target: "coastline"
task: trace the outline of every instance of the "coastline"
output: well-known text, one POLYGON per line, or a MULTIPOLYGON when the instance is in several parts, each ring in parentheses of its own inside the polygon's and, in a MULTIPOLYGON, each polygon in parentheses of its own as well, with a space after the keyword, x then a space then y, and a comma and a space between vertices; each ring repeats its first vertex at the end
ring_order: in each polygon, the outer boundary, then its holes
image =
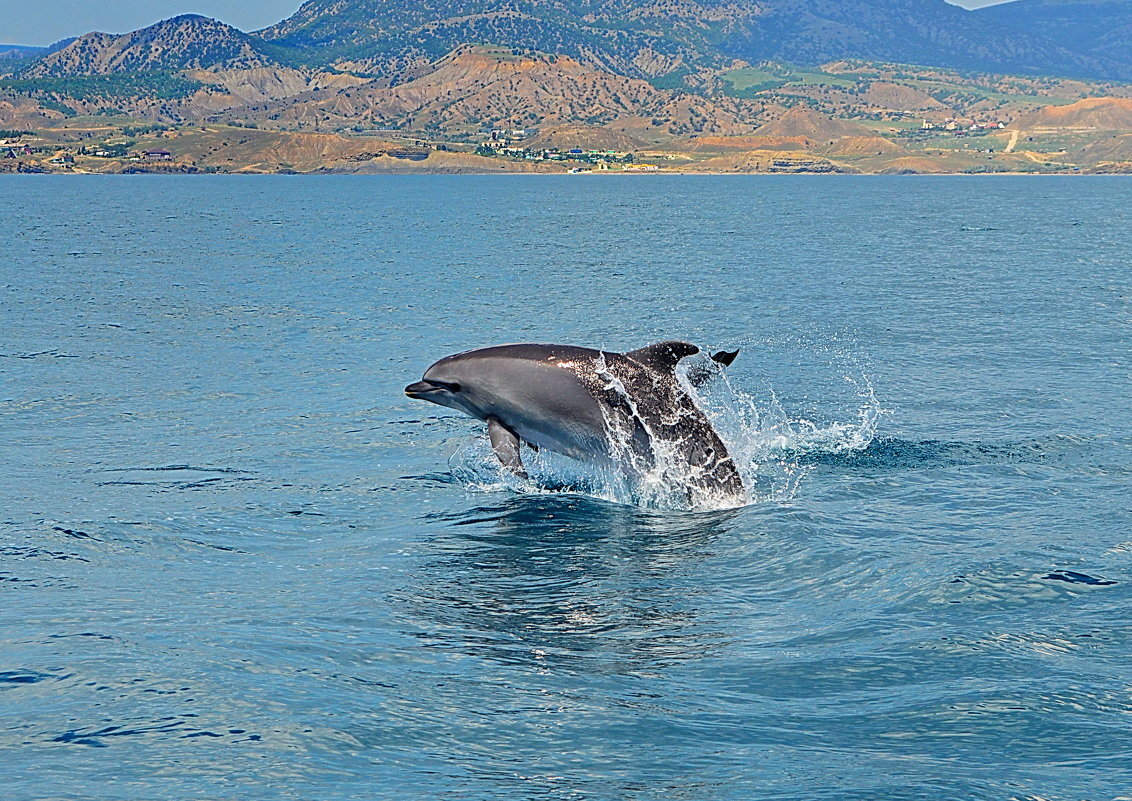
POLYGON ((58 177, 182 177, 198 178, 239 177, 255 178, 270 177, 305 178, 332 177, 370 177, 393 176, 416 177, 528 177, 535 178, 558 177, 582 178, 599 176, 603 178, 650 179, 661 177, 734 177, 815 178, 841 179, 854 178, 944 178, 959 177, 976 179, 1020 177, 1033 178, 1065 178, 1130 177, 1132 173, 1131 169, 1125 172, 1068 171, 1062 172, 985 172, 981 173, 959 172, 799 172, 669 171, 606 171, 590 173, 580 173, 541 171, 462 171, 440 170, 345 172, 332 171, 214 172, 201 171, 187 172, 158 171, 108 172, 84 171, 22 171, 0 172, 0 179, 17 176, 58 177))

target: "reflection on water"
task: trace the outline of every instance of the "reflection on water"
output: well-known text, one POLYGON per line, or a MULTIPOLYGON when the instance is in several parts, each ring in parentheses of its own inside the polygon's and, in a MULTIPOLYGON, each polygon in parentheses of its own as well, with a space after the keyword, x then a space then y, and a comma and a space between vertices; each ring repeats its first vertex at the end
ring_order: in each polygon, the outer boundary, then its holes
POLYGON ((661 668, 668 664, 709 655, 726 637, 697 619, 696 595, 678 592, 671 580, 691 563, 711 556, 714 541, 731 533, 737 512, 666 515, 581 497, 520 496, 507 498, 496 504, 432 517, 447 524, 428 546, 435 556, 423 564, 412 594, 417 613, 435 622, 443 636, 425 635, 434 646, 456 649, 506 663, 532 664, 546 670, 634 672, 661 668))

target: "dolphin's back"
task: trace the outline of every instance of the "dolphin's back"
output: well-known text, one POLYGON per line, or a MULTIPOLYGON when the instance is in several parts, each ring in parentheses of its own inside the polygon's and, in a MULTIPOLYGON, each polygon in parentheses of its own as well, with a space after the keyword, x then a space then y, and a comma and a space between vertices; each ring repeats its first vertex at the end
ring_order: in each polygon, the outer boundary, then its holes
POLYGON ((473 356, 478 359, 507 359, 528 362, 559 362, 596 360, 602 356, 604 352, 594 349, 568 345, 522 343, 524 344, 508 344, 475 349, 443 358, 438 364, 451 360, 463 359, 473 356))

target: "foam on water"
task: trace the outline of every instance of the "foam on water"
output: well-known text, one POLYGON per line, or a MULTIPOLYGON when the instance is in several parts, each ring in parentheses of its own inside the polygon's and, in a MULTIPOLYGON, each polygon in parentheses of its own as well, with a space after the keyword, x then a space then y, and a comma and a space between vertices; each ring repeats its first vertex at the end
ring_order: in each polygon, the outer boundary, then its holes
MULTIPOLYGON (((724 441, 744 482, 743 497, 703 489, 705 468, 690 465, 677 454, 677 444, 653 437, 655 459, 647 463, 631 446, 631 429, 613 413, 605 414, 611 452, 618 467, 585 464, 544 450, 537 452, 524 448, 524 462, 531 478, 522 480, 504 469, 495 457, 485 433, 465 442, 449 460, 453 474, 471 490, 488 492, 555 493, 581 494, 615 503, 662 510, 709 511, 763 503, 786 502, 795 497, 810 466, 804 463, 815 454, 838 455, 864 450, 872 443, 883 411, 867 374, 845 373, 840 378, 853 387, 857 401, 856 420, 820 422, 787 413, 772 387, 762 393, 742 386, 703 354, 683 360, 677 370, 678 380, 724 441)), ((596 372, 635 414, 637 405, 620 380, 600 362, 596 372)))

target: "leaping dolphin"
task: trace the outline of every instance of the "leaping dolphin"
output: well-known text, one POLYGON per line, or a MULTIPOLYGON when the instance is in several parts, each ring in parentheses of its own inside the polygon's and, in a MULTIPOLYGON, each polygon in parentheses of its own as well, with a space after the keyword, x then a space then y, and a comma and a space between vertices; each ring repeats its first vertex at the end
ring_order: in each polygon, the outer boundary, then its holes
MULTIPOLYGON (((700 352, 697 346, 681 341, 665 341, 623 354, 567 345, 513 344, 473 350, 445 357, 426 369, 422 380, 405 387, 406 395, 456 409, 487 422, 491 448, 504 467, 521 478, 528 478, 520 456, 520 442, 577 459, 643 476, 659 463, 678 474, 691 501, 722 497, 741 499, 744 494, 742 479, 724 443, 674 373, 680 359, 700 352)), ((720 365, 730 365, 739 351, 715 353, 711 358, 720 365)), ((704 380, 708 372, 699 367, 691 377, 693 382, 704 380)))

